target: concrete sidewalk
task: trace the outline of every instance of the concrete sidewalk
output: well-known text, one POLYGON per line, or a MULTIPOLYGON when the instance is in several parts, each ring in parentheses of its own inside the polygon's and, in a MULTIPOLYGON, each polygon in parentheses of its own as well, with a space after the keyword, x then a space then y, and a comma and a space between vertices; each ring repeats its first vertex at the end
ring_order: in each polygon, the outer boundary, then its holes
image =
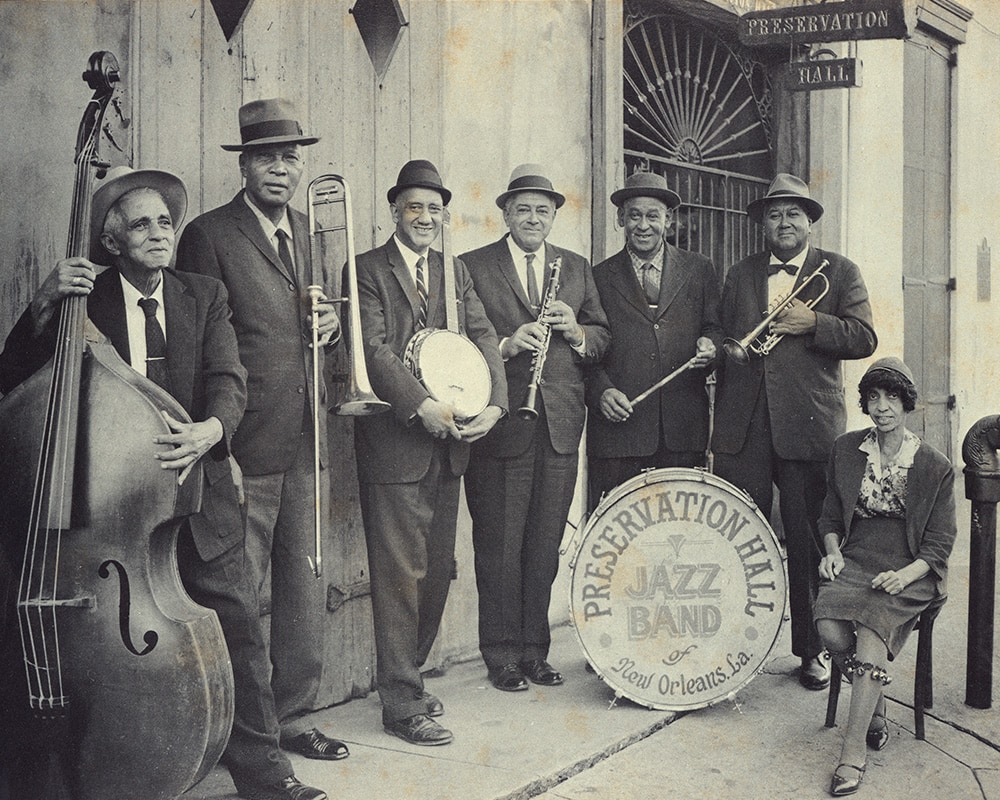
MULTIPOLYGON (((565 686, 508 694, 493 689, 479 660, 451 667, 445 676, 428 678, 427 689, 442 698, 447 712, 440 721, 455 733, 455 743, 442 747, 415 747, 382 732, 377 695, 314 714, 314 723, 325 732, 350 743, 351 757, 341 762, 319 762, 291 756, 299 779, 328 791, 331 800, 432 800, 485 800, 538 797, 547 800, 638 800, 644 798, 775 800, 824 797, 839 754, 842 728, 824 728, 827 692, 808 692, 798 685, 786 627, 766 669, 731 700, 683 715, 646 709, 620 699, 586 667, 573 630, 567 626, 556 629, 550 659, 566 676, 565 686)), ((915 740, 912 707, 916 635, 892 668, 893 682, 888 688, 891 741, 885 751, 869 754, 868 771, 858 796, 894 800, 1000 800, 1000 659, 994 658, 993 709, 977 710, 964 705, 968 587, 967 519, 951 562, 951 594, 934 629, 934 707, 926 717, 926 741, 915 740)), ((236 797, 226 769, 220 767, 184 797, 193 800, 229 800, 236 797)), ((839 702, 838 725, 845 725, 851 690, 846 685, 839 702)))

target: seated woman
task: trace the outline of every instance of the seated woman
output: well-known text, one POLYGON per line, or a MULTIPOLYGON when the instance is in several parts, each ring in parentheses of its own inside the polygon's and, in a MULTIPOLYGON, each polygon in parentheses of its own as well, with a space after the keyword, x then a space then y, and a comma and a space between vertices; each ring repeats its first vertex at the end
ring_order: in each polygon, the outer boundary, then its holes
POLYGON ((827 494, 819 524, 825 550, 819 569, 822 580, 814 612, 818 631, 833 659, 852 683, 850 709, 840 760, 831 780, 830 793, 836 797, 857 792, 866 768, 866 744, 876 750, 884 748, 889 738, 883 688, 891 679, 887 665, 900 651, 922 610, 945 591, 947 563, 956 535, 953 468, 947 458, 904 427, 905 415, 915 408, 917 395, 910 369, 896 357, 875 360, 859 383, 861 407, 874 421, 874 428, 849 432, 837 438, 828 468, 827 494))

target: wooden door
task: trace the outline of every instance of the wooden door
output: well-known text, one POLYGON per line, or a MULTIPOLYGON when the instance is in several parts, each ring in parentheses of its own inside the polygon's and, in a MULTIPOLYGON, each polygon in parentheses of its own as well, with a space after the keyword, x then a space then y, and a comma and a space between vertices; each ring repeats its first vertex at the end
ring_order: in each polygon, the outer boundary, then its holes
POLYGON ((904 120, 903 247, 904 359, 913 370, 921 400, 907 423, 913 431, 950 457, 952 436, 950 412, 954 402, 950 382, 951 336, 950 292, 953 287, 950 261, 951 61, 951 48, 919 31, 904 45, 904 120))

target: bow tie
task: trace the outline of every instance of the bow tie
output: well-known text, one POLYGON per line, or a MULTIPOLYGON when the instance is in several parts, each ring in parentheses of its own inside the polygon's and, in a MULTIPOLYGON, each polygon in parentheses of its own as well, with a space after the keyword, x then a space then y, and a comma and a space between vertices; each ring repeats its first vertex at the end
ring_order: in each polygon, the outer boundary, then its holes
POLYGON ((779 272, 782 271, 794 276, 797 271, 797 267, 790 263, 770 263, 767 268, 769 277, 773 276, 779 272))

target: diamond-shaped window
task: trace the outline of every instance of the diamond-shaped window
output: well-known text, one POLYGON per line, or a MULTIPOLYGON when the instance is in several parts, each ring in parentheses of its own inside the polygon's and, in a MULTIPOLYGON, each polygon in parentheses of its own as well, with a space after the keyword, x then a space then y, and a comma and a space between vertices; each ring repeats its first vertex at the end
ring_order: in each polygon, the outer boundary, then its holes
POLYGON ((407 24, 398 0, 358 0, 351 10, 377 76, 381 80, 399 43, 403 29, 407 24))

